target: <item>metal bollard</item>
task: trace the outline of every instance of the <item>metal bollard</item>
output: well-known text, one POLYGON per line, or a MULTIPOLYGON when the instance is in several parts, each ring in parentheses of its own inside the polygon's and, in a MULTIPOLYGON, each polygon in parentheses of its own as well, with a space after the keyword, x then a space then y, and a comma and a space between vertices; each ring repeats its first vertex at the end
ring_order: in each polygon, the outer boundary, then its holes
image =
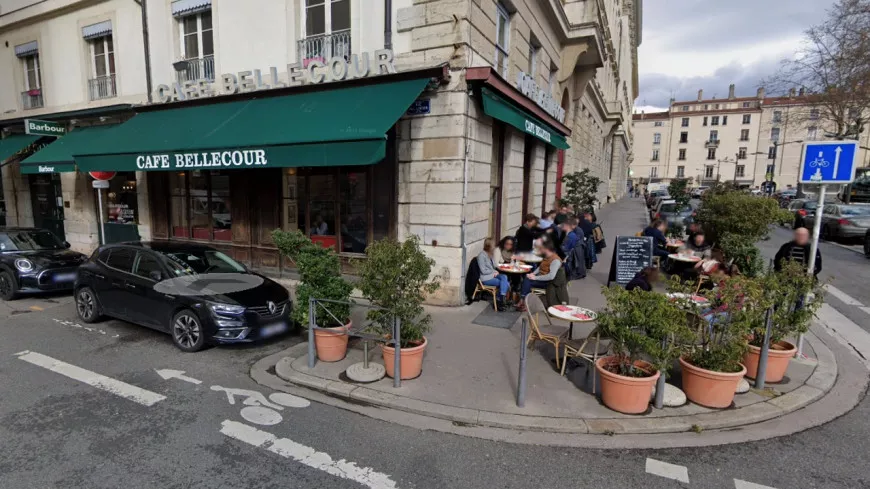
MULTIPOLYGON (((663 402, 666 380, 666 371, 661 371, 656 384, 656 391, 654 403, 654 407, 657 409, 663 409, 663 402)), ((667 345, 667 339, 665 338, 662 343, 664 349, 667 345)))
POLYGON ((765 320, 766 328, 765 334, 761 348, 759 362, 756 375, 755 384, 755 389, 765 389, 765 383, 766 369, 768 360, 770 333, 771 335, 772 314, 772 310, 768 309, 765 320))
POLYGON ((527 352, 528 328, 527 319, 522 317, 520 358, 517 387, 517 396, 516 403, 518 407, 523 408, 525 403, 526 383, 526 370, 527 352))
POLYGON ((314 340, 315 342, 315 336, 314 331, 316 326, 315 311, 315 299, 311 298, 309 300, 309 316, 308 339, 308 368, 313 369, 315 365, 316 354, 314 340))
POLYGON ((394 317, 394 335, 393 333, 395 353, 394 360, 394 388, 397 388, 401 386, 401 336, 400 331, 401 325, 401 321, 398 317, 394 317))

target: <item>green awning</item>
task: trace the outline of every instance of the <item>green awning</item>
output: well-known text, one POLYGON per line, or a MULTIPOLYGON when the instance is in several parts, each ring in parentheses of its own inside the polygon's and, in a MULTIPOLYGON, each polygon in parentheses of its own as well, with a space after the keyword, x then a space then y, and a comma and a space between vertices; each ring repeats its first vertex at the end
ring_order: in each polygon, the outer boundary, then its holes
POLYGON ((0 140, 0 165, 8 159, 16 155, 20 151, 38 140, 42 136, 15 134, 0 140))
POLYGON ((223 169, 354 165, 375 164, 386 155, 386 134, 429 83, 429 78, 424 78, 289 95, 140 113, 128 121, 105 133, 88 148, 74 151, 75 161, 81 171, 133 171, 203 169, 223 169))
POLYGON ((559 149, 569 149, 566 139, 551 126, 545 123, 486 87, 481 87, 484 112, 489 116, 502 121, 559 149))
POLYGON ((51 173, 70 172, 75 171, 73 155, 75 151, 84 150, 100 144, 105 133, 118 125, 108 125, 80 128, 76 128, 56 140, 21 162, 21 170, 23 174, 51 173))

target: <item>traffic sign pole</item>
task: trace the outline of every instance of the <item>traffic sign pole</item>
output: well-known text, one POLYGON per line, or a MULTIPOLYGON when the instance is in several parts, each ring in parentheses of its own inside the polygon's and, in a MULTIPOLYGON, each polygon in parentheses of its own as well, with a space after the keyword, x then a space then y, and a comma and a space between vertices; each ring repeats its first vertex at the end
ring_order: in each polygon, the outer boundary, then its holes
MULTIPOLYGON (((817 205, 814 218, 813 233, 808 268, 808 274, 814 275, 815 265, 820 235, 823 210, 827 185, 819 185, 817 205)), ((798 345, 796 355, 797 358, 801 358, 804 341, 804 335, 800 334, 798 341, 798 345)))

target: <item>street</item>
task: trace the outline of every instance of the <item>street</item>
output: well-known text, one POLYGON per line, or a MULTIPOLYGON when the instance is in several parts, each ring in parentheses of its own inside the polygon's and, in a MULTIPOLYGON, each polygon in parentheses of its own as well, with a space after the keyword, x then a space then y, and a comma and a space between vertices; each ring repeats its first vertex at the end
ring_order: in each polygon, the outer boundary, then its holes
MULTIPOLYGON (((868 462, 870 401, 865 398, 855 410, 827 424, 791 436, 718 447, 647 450, 603 450, 595 442, 588 448, 563 448, 498 442, 399 426, 261 386, 248 376, 252 363, 301 341, 297 335, 254 346, 213 348, 196 354, 182 354, 165 335, 111 319, 90 326, 78 323, 70 297, 52 296, 5 304, 4 341, 0 348, 0 421, 0 488, 152 488, 319 487, 426 488, 625 487, 726 489, 848 488, 869 487, 868 462)), ((837 291, 828 299, 835 308, 867 330, 870 317, 862 304, 870 304, 870 288, 860 280, 870 262, 856 253, 823 242, 825 276, 834 277, 837 291)), ((762 245, 767 255, 788 237, 790 230, 776 228, 771 240, 762 245)))

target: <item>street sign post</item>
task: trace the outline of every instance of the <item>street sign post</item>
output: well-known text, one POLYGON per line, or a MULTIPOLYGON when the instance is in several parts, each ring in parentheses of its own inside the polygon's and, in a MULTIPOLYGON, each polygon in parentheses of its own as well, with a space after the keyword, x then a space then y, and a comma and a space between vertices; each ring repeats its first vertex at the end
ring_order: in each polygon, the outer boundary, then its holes
POLYGON ((66 133, 66 127, 63 123, 48 121, 29 119, 25 119, 25 133, 29 135, 48 136, 53 136, 57 137, 62 136, 66 133))
POLYGON ((92 180, 92 187, 96 190, 98 199, 98 210, 100 229, 101 237, 100 244, 106 244, 105 239, 105 225, 103 217, 102 189, 106 189, 110 188, 110 182, 107 180, 92 180))

